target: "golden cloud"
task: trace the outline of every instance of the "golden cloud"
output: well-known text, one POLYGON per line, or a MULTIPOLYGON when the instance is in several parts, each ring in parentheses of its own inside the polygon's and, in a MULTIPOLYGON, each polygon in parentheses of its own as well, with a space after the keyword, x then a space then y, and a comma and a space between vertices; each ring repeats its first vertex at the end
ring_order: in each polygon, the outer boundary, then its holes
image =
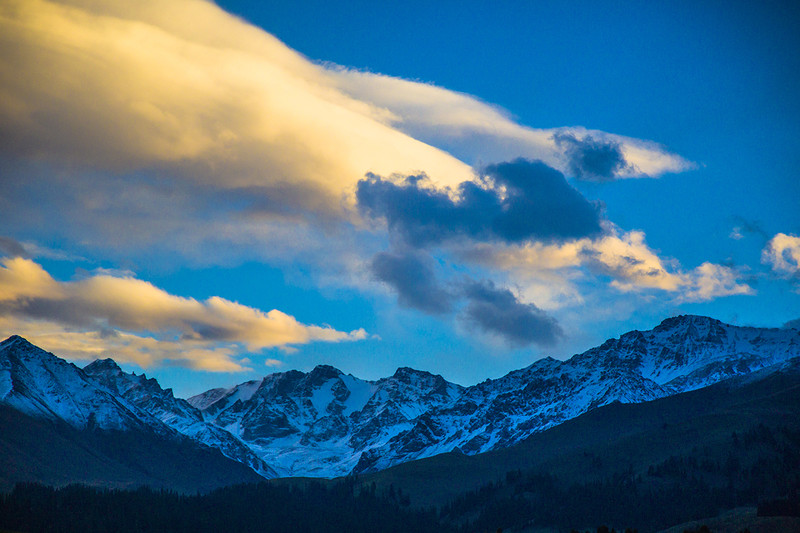
POLYGON ((634 292, 654 289, 674 294, 676 301, 706 301, 719 297, 740 294, 753 294, 753 289, 745 283, 740 283, 738 273, 730 267, 706 262, 692 270, 686 271, 674 260, 662 258, 645 243, 645 233, 638 231, 623 232, 611 224, 606 222, 608 234, 598 239, 581 239, 558 244, 528 243, 518 246, 482 245, 464 255, 482 264, 507 271, 523 289, 523 293, 534 298, 543 308, 550 309, 583 303, 580 292, 574 283, 590 274, 609 276, 611 286, 622 292, 634 292))
POLYGON ((242 368, 231 358, 244 348, 253 351, 320 341, 327 342, 353 341, 367 338, 363 328, 347 333, 329 327, 303 324, 290 315, 274 309, 266 312, 218 297, 212 297, 203 301, 173 295, 147 282, 133 278, 98 274, 78 281, 58 282, 31 259, 7 258, 0 261, 0 318, 6 332, 27 335, 47 348, 78 358, 94 358, 106 353, 146 366, 157 362, 183 361, 195 368, 230 371, 242 368))
POLYGON ((782 233, 777 233, 767 244, 762 251, 762 263, 770 265, 774 272, 787 277, 800 273, 800 237, 782 233))

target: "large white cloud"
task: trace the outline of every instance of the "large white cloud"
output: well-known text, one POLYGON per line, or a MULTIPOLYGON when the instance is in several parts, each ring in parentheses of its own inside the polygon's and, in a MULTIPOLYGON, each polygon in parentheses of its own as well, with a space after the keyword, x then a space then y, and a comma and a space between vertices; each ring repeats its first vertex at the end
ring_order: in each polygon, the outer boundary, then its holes
MULTIPOLYGON (((425 171, 437 185, 453 185, 472 178, 470 166, 436 147, 457 149, 468 163, 497 161, 517 157, 538 158, 563 169, 563 152, 551 138, 556 130, 536 130, 516 124, 503 112, 472 97, 430 85, 384 76, 313 64, 265 32, 202 0, 145 0, 134 2, 92 1, 7 0, 0 11, 0 131, 6 153, 101 170, 108 179, 124 180, 130 171, 157 169, 160 176, 223 189, 251 188, 287 208, 341 214, 355 182, 369 172, 384 175, 425 171)), ((688 163, 653 144, 594 131, 592 135, 620 141, 623 152, 637 170, 652 175, 686 169, 688 163)), ((584 137, 585 130, 569 129, 584 137)))
MULTIPOLYGON (((526 157, 568 171, 571 165, 556 135, 568 135, 578 143, 590 139, 618 148, 625 161, 615 177, 658 176, 691 168, 692 164, 652 142, 578 127, 539 130, 516 123, 506 112, 469 95, 428 84, 309 61, 269 34, 203 0, 6 0, 0 4, 0 156, 4 165, 0 189, 0 223, 10 235, 49 243, 70 242, 70 252, 98 250, 119 259, 148 257, 148 262, 231 264, 250 258, 320 265, 337 283, 360 284, 359 265, 383 245, 381 236, 367 231, 353 206, 355 184, 369 172, 384 176, 425 172, 432 187, 443 189, 475 178, 471 165, 526 157)), ((138 279, 99 275, 70 283, 57 282, 38 265, 19 258, 3 266, 0 299, 4 312, 1 325, 9 331, 47 336, 52 347, 77 357, 112 348, 143 364, 166 360, 210 367, 234 369, 242 349, 360 338, 362 334, 306 325, 278 311, 263 312, 219 298, 202 301, 177 297, 138 279), (118 294, 122 307, 99 295, 118 294)), ((571 281, 584 275, 577 268, 610 276, 617 290, 657 289, 695 300, 749 291, 724 267, 713 265, 686 272, 663 260, 645 245, 643 234, 617 232, 600 239, 546 246, 534 243, 505 250, 492 249, 489 263, 552 293, 536 303, 545 309, 578 302, 582 294, 571 281)))
POLYGON ((32 260, 17 257, 0 260, 0 324, 7 332, 32 335, 34 341, 77 358, 93 358, 101 352, 145 365, 164 360, 183 361, 188 365, 211 370, 232 370, 240 367, 231 356, 247 351, 258 352, 266 348, 292 346, 318 341, 333 342, 358 340, 367 337, 363 329, 346 333, 329 327, 302 324, 293 317, 276 309, 266 312, 218 297, 212 297, 203 301, 173 295, 147 282, 129 276, 121 277, 100 273, 77 281, 59 282, 32 260), (83 334, 87 334, 85 341, 77 340, 83 334))

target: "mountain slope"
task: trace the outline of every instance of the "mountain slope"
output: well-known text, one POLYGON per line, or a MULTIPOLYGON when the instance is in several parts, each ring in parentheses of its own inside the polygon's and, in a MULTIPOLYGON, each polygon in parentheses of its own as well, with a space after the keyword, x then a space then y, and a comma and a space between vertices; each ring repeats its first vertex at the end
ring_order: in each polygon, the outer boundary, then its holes
POLYGON ((110 390, 99 385, 79 368, 36 347, 20 337, 14 336, 0 343, 0 489, 6 489, 21 481, 35 481, 58 485, 78 483, 110 487, 155 486, 186 492, 203 491, 230 484, 256 481, 262 478, 245 466, 222 456, 219 452, 183 436, 146 411, 138 408, 110 390))

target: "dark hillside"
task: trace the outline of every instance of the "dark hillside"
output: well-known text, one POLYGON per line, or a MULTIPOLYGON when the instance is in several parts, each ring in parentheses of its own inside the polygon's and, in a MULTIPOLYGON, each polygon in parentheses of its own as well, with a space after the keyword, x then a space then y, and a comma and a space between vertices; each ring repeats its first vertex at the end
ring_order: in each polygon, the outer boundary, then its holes
POLYGON ((38 482, 55 486, 79 483, 93 486, 115 488, 130 488, 144 485, 191 493, 243 482, 256 482, 263 479, 246 466, 225 457, 217 450, 206 447, 177 435, 173 438, 146 431, 129 431, 79 430, 66 423, 31 417, 5 406, 0 407, 0 490, 8 492, 17 482, 38 482))

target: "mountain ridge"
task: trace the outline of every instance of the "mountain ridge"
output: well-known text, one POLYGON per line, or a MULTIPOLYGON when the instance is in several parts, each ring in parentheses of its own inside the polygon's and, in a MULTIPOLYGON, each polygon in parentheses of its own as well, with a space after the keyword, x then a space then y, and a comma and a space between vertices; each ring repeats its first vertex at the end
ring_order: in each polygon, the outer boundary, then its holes
MULTIPOLYGON (((264 477, 289 476, 329 477, 377 471, 405 462, 455 450, 468 455, 509 447, 535 434, 611 402, 638 403, 697 389, 734 377, 750 374, 800 355, 800 331, 794 329, 758 328, 727 325, 716 319, 694 315, 667 318, 651 330, 629 332, 563 361, 546 357, 500 378, 465 387, 448 382, 442 376, 402 366, 391 376, 374 381, 361 380, 329 365, 319 365, 307 373, 294 370, 272 374, 228 388, 215 388, 185 400, 174 397, 170 389, 162 389, 155 379, 123 372, 111 359, 94 361, 81 371, 86 381, 99 387, 97 396, 144 415, 128 423, 142 423, 179 433, 249 466, 264 477)), ((5 346, 22 342, 14 335, 0 345, 0 402, 47 416, 47 410, 35 406, 49 403, 42 394, 10 394, 8 384, 14 379, 37 391, 37 372, 25 374, 4 354, 5 346)), ((88 405, 103 403, 92 395, 88 405)), ((44 366, 68 368, 51 361, 44 366)), ((85 424, 84 419, 76 415, 75 424, 85 424)))

